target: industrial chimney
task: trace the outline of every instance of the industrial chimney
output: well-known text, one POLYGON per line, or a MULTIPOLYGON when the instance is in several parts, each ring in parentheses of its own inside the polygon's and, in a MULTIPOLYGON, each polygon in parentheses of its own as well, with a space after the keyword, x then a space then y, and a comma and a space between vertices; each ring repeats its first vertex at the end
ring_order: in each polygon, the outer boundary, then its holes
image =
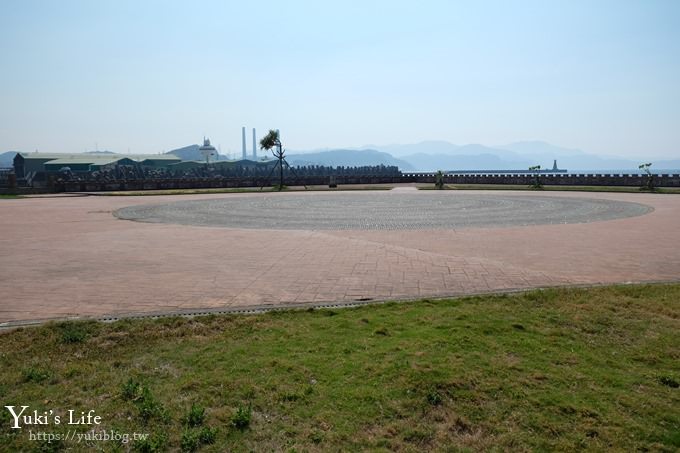
POLYGON ((242 159, 246 160, 246 128, 244 125, 242 128, 242 159))
POLYGON ((252 142, 253 160, 257 161, 257 147, 256 130, 254 127, 252 130, 252 142))

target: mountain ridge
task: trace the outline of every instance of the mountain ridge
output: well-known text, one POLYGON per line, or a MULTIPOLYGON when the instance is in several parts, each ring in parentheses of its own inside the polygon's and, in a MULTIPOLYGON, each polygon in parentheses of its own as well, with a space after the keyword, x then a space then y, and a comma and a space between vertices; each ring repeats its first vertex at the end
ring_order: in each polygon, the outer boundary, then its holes
POLYGON ((553 161, 557 160, 558 167, 572 171, 598 171, 619 169, 629 171, 637 171, 642 160, 653 163, 653 168, 657 170, 669 170, 678 171, 680 167, 680 159, 661 159, 655 160, 644 156, 640 162, 629 159, 591 154, 579 149, 557 146, 541 140, 530 140, 515 142, 504 145, 490 146, 479 144, 456 145, 445 141, 435 141, 431 140, 413 144, 370 145, 374 149, 385 152, 394 151, 394 155, 408 162, 418 171, 489 170, 524 169, 534 165, 540 165, 544 168, 552 168, 553 161), (488 165, 495 165, 491 169, 488 165), (496 159, 489 158, 494 155, 496 159))
POLYGON ((391 154, 370 149, 362 150, 339 149, 324 151, 299 154, 292 153, 287 155, 286 159, 292 165, 298 165, 302 166, 307 165, 342 166, 370 166, 377 165, 396 166, 403 171, 414 171, 415 169, 406 161, 394 157, 391 154))
POLYGON ((15 151, 5 151, 7 152, 0 153, 0 168, 8 168, 13 167, 13 162, 15 155, 19 152, 15 151))
MULTIPOLYGON (((383 165, 396 165, 403 171, 418 171, 513 170, 523 170, 534 165, 539 165, 543 168, 552 168, 553 161, 557 160, 558 167, 572 172, 579 171, 591 171, 636 172, 641 161, 587 153, 583 150, 558 146, 541 140, 526 140, 503 145, 489 146, 481 144, 456 145, 442 140, 429 140, 412 144, 372 145, 360 148, 340 148, 304 151, 302 150, 288 151, 287 158, 291 165, 321 165, 344 166, 383 165)), ((652 169, 657 172, 662 171, 680 172, 680 159, 661 159, 655 160, 644 156, 643 161, 653 163, 652 169)), ((204 161, 199 149, 199 145, 193 144, 166 152, 175 155, 183 160, 204 161)), ((0 154, 0 167, 12 167, 15 151, 8 151, 0 154)), ((216 160, 227 160, 227 156, 219 155, 216 160)), ((111 151, 99 151, 99 153, 107 153, 111 151)))

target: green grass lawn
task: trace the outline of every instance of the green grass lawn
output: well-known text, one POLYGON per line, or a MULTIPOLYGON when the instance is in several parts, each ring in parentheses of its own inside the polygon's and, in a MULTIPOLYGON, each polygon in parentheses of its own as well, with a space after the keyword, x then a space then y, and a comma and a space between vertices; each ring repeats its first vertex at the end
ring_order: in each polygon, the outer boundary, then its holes
MULTIPOLYGON (((223 316, 51 324, 0 332, 0 400, 4 405, 28 405, 39 411, 95 410, 102 419, 99 429, 152 434, 148 441, 131 444, 138 451, 196 449, 207 451, 450 450, 639 450, 678 451, 680 441, 680 284, 624 286, 587 289, 557 289, 505 295, 375 305, 358 308, 273 312, 257 315, 223 316)), ((0 451, 17 451, 40 447, 71 447, 76 451, 90 449, 84 444, 28 441, 27 429, 10 429, 9 411, 2 410, 0 451)), ((109 451, 125 451, 131 445, 101 442, 90 444, 109 451)), ((64 433, 67 426, 40 427, 46 432, 64 433)))

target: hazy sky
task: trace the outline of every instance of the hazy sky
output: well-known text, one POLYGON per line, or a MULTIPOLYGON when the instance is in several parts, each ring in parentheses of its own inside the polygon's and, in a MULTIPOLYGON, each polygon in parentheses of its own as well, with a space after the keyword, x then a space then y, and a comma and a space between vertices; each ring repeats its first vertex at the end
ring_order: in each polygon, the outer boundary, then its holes
POLYGON ((268 128, 279 128, 287 148, 303 149, 444 140, 459 144, 480 143, 491 145, 531 139, 622 157, 680 158, 680 1, 627 0, 545 1, 337 1, 214 1, 49 1, 0 0, 0 150, 79 152, 96 148, 138 153, 157 152, 199 142, 205 133, 224 152, 240 152, 241 126, 256 127, 260 138, 268 128))

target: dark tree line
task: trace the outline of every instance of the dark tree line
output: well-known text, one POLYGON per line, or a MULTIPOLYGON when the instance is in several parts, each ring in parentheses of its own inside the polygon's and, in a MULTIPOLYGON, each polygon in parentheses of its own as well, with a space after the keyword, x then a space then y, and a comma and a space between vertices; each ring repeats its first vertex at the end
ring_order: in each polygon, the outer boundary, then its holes
MULTIPOLYGON (((74 173, 69 170, 59 171, 57 179, 64 181, 89 181, 104 182, 126 180, 192 179, 201 178, 265 178, 270 176, 274 161, 270 165, 258 165, 254 166, 232 165, 234 166, 208 164, 183 170, 161 169, 153 169, 139 165, 135 166, 123 165, 95 171, 74 173)), ((335 167, 315 165, 307 166, 294 166, 293 171, 284 165, 283 171, 284 177, 292 177, 296 175, 300 177, 344 176, 401 176, 401 171, 395 166, 387 166, 383 165, 350 167, 351 166, 339 166, 335 167)))
POLYGON ((356 175, 367 176, 397 176, 401 175, 401 171, 395 166, 384 166, 386 165, 349 167, 341 166, 334 167, 326 166, 312 165, 310 166, 295 166, 294 169, 297 174, 301 176, 329 176, 333 175, 338 176, 352 176, 356 175))

